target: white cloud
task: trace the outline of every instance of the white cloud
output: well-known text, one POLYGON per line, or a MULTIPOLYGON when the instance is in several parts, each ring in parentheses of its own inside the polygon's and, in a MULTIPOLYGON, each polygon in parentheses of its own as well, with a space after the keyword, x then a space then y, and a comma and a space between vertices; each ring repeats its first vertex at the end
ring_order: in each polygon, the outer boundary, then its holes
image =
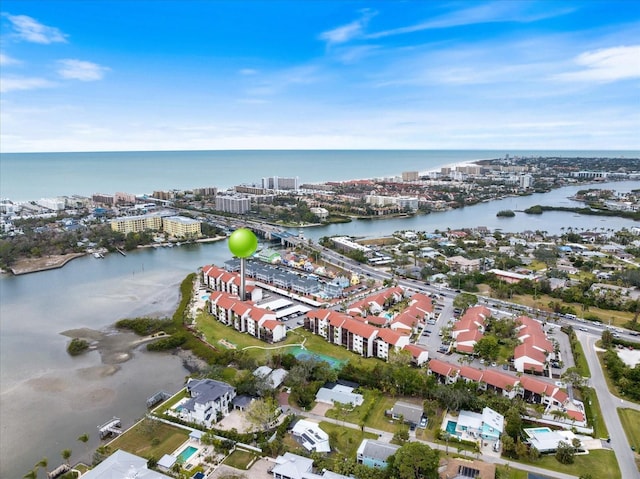
POLYGON ((55 86, 55 83, 42 78, 30 77, 2 77, 0 80, 0 93, 7 93, 12 91, 29 90, 52 87, 55 86))
POLYGON ((19 39, 33 43, 48 44, 60 42, 65 44, 67 35, 63 33, 57 28, 44 25, 31 17, 24 15, 11 15, 7 14, 6 16, 12 24, 15 34, 19 39))
POLYGON ((60 67, 58 74, 66 79, 73 79, 83 81, 94 81, 102 79, 105 73, 109 68, 90 62, 73 59, 58 60, 60 67))
POLYGON ((577 71, 562 73, 554 76, 554 78, 566 81, 583 81, 610 82, 634 78, 640 78, 640 45, 635 45, 631 46, 620 46, 585 52, 579 55, 574 59, 574 63, 584 68, 577 71))
POLYGON ((362 36, 364 29, 371 18, 376 15, 376 12, 366 9, 362 11, 362 17, 350 23, 324 32, 319 35, 320 39, 327 42, 329 45, 343 43, 347 42, 355 38, 362 36))
POLYGON ((526 12, 528 5, 518 2, 498 1, 448 13, 427 21, 408 26, 391 29, 367 35, 366 38, 378 38, 416 32, 431 29, 437 29, 492 22, 514 22, 527 23, 561 15, 571 12, 573 8, 564 8, 559 10, 540 12, 526 12))
POLYGON ((7 55, 3 53, 0 53, 0 66, 4 66, 20 64, 21 62, 18 60, 7 55))
POLYGON ((258 71, 254 69, 246 68, 239 70, 239 74, 247 76, 254 75, 258 73, 258 71))

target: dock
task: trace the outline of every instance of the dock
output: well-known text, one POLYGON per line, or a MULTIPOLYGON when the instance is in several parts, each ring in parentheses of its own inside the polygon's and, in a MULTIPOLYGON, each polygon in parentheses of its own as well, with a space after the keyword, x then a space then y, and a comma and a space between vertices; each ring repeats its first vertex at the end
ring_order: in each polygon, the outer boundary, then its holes
POLYGON ((169 399, 172 395, 165 391, 160 391, 150 397, 146 400, 146 404, 147 408, 150 408, 165 400, 169 399))
POLYGON ((119 428, 121 427, 121 419, 114 416, 113 418, 102 425, 98 426, 99 434, 100 439, 103 439, 111 435, 116 435, 122 434, 123 430, 119 428))
POLYGON ((126 256, 126 253, 122 250, 120 248, 116 247, 116 249, 122 256, 126 256))

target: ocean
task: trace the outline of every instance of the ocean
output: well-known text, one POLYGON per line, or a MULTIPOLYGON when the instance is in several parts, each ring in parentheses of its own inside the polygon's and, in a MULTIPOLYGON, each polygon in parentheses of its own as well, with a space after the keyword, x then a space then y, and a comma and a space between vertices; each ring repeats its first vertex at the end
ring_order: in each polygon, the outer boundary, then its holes
POLYGON ((633 151, 455 150, 249 150, 243 151, 144 151, 122 152, 26 153, 0 153, 0 198, 8 198, 14 201, 28 201, 58 196, 75 195, 89 196, 95 193, 111 194, 118 192, 149 194, 155 190, 188 189, 203 187, 226 189, 239 184, 255 184, 266 176, 298 177, 300 184, 355 179, 399 176, 403 171, 418 171, 423 172, 437 170, 444 166, 476 160, 520 156, 607 157, 640 157, 640 151, 633 151))

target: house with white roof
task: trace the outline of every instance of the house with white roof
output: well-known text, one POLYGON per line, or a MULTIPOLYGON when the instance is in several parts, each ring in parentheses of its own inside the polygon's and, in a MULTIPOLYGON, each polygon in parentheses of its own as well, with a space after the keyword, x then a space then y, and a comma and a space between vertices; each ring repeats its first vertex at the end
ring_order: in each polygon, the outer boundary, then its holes
POLYGON ((327 453, 331 451, 328 434, 320 428, 319 424, 311 421, 300 419, 294 425, 291 432, 296 441, 304 447, 309 452, 318 452, 327 453))
POLYGON ((482 414, 469 411, 460 411, 457 419, 456 428, 456 433, 465 434, 475 439, 481 438, 487 440, 499 440, 504 430, 504 417, 490 408, 484 407, 482 414))
POLYGON ((362 405, 364 400, 363 395, 358 393, 353 392, 357 385, 355 387, 349 384, 345 384, 338 382, 340 383, 328 383, 318 390, 315 401, 334 405, 333 404, 337 402, 344 404, 350 404, 354 407, 362 405))
POLYGON ((278 456, 275 460, 276 464, 271 470, 274 479, 351 479, 349 477, 326 470, 322 470, 322 474, 317 474, 313 472, 313 460, 308 458, 287 452, 283 456, 278 456))
POLYGON ((135 455, 122 450, 118 450, 92 469, 84 473, 82 477, 88 479, 111 479, 115 478, 158 479, 171 479, 171 477, 152 470, 148 469, 147 464, 147 459, 139 457, 135 455))

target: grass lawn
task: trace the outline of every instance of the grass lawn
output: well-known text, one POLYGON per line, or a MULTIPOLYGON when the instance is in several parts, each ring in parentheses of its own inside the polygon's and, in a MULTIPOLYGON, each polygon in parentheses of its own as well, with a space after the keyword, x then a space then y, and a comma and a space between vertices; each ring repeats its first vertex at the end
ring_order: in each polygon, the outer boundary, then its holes
POLYGON ((397 428, 396 421, 390 422, 390 419, 384 415, 385 411, 392 408, 396 400, 368 390, 364 390, 364 401, 362 405, 355 408, 343 416, 339 416, 335 408, 328 410, 325 416, 355 424, 361 424, 366 416, 365 426, 374 428, 391 432, 395 432, 397 428))
POLYGON ((618 409, 617 411, 626 434, 629 443, 637 452, 640 451, 640 411, 626 408, 624 409, 618 409))
POLYGON ((508 466, 498 465, 496 468, 496 476, 502 479, 528 479, 528 472, 508 466))
MULTIPOLYGON (((582 317, 585 313, 597 316, 603 323, 608 324, 610 320, 613 326, 622 327, 626 322, 631 320, 634 314, 633 312, 606 310, 591 306, 587 312, 583 313, 582 308, 582 304, 578 303, 563 303, 563 305, 574 308, 578 316, 582 317)), ((523 305, 547 311, 552 311, 547 305, 552 301, 557 302, 562 300, 546 295, 542 295, 538 294, 535 301, 532 295, 514 295, 511 301, 523 305)))
POLYGON ((358 448, 363 439, 379 439, 376 434, 365 432, 358 430, 344 427, 331 423, 325 422, 321 422, 319 427, 329 435, 330 443, 332 450, 337 451, 348 457, 355 457, 358 448))
POLYGON ((153 413, 159 414, 164 412, 170 409, 178 403, 182 399, 183 399, 189 396, 185 388, 175 394, 175 395, 163 402, 155 408, 154 407, 153 413))
POLYGON ((576 342, 572 345, 573 351, 573 355, 575 360, 576 366, 580 372, 583 377, 591 377, 590 370, 581 343, 578 341, 574 341, 576 342))
POLYGON ((590 474, 594 478, 621 479, 621 474, 613 451, 601 449, 591 451, 585 455, 576 455, 574 463, 566 465, 559 463, 554 455, 547 455, 543 456, 538 460, 533 462, 527 461, 513 460, 514 463, 521 463, 530 465, 576 476, 590 474))
POLYGON ((584 388, 588 391, 587 396, 582 398, 583 402, 584 402, 587 415, 588 422, 594 426, 594 437, 605 438, 609 436, 605 421, 603 417, 598 399, 594 389, 590 388, 584 388))
POLYGON ((148 459, 152 457, 159 459, 165 454, 171 454, 183 443, 188 439, 189 433, 187 430, 156 421, 146 419, 132 428, 125 432, 108 445, 113 452, 119 448, 131 453, 148 459), (158 444, 152 445, 152 441, 158 444))
POLYGON ((235 449, 222 463, 237 469, 247 470, 249 465, 254 459, 256 457, 254 453, 239 449, 235 449))

